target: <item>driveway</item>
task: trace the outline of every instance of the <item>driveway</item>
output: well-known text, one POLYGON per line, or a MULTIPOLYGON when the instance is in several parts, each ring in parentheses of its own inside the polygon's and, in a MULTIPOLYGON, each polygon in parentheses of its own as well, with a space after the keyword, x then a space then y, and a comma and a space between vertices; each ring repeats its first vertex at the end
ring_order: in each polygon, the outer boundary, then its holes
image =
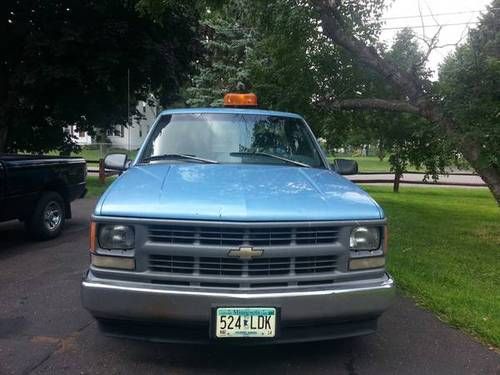
POLYGON ((225 347, 158 344, 109 338, 102 336, 92 318, 80 305, 79 284, 88 261, 87 246, 88 218, 95 202, 86 198, 74 203, 74 216, 61 237, 50 242, 36 243, 27 241, 22 226, 15 222, 0 224, 0 374, 166 374, 216 373, 365 374, 500 374, 500 356, 462 333, 442 323, 433 315, 419 308, 408 298, 398 297, 396 304, 381 318, 378 334, 352 339, 312 344, 300 344, 270 347, 225 347))

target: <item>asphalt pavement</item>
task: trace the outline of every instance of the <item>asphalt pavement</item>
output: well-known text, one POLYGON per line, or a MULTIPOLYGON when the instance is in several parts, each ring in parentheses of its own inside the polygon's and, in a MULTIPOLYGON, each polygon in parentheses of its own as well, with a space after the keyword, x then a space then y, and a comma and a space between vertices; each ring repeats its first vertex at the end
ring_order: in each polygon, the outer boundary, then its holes
POLYGON ((378 332, 370 336, 319 343, 255 347, 228 347, 161 344, 110 338, 101 335, 92 317, 81 307, 79 285, 88 261, 87 244, 88 218, 96 201, 85 199, 73 203, 74 218, 68 223, 62 236, 52 241, 37 243, 27 239, 22 226, 16 222, 0 223, 0 374, 195 374, 236 373, 343 374, 500 374, 500 355, 459 331, 444 324, 432 314, 418 307, 408 298, 399 296, 394 305, 381 319, 378 332))

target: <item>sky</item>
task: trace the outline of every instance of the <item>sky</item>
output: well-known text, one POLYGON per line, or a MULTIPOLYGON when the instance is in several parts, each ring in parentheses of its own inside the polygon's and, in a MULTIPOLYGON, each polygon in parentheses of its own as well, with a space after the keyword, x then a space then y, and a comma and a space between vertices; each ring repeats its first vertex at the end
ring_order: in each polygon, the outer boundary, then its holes
MULTIPOLYGON (((394 0, 383 16, 385 23, 383 27, 381 38, 390 45, 399 29, 391 29, 407 26, 416 26, 411 28, 422 38, 423 32, 419 10, 419 3, 421 12, 424 17, 425 36, 431 39, 440 28, 435 25, 439 24, 443 26, 439 35, 439 46, 455 44, 461 39, 462 34, 466 34, 468 27, 474 27, 474 24, 467 25, 463 24, 477 22, 481 13, 476 11, 484 11, 491 2, 491 0, 394 0), (450 24, 461 24, 459 25, 448 25, 450 24)), ((437 69, 446 56, 454 50, 455 46, 447 46, 433 51, 429 57, 428 65, 434 72, 434 77, 437 77, 437 69)), ((426 48, 425 44, 421 45, 426 48)))

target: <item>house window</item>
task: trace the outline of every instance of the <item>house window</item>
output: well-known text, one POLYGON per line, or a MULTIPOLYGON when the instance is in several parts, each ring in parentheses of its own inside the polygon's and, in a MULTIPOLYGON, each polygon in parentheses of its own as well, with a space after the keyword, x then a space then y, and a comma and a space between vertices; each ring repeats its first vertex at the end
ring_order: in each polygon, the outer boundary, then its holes
POLYGON ((123 138, 124 136, 124 127, 122 124, 120 127, 120 137, 123 138))
POLYGON ((80 131, 79 133, 79 137, 81 138, 85 137, 85 132, 84 131, 80 131))

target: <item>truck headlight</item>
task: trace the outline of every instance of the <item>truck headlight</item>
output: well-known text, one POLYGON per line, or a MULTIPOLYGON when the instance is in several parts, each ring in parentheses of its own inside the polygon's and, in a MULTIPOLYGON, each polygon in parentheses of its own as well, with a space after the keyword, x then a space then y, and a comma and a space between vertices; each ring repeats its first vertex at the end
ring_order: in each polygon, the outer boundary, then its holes
POLYGON ((370 227, 360 226, 352 229, 350 237, 350 250, 377 250, 380 246, 380 227, 370 227))
POLYGON ((125 225, 106 224, 99 226, 99 234, 98 239, 100 247, 104 249, 115 250, 122 250, 131 249, 134 247, 135 239, 135 235, 133 227, 125 225))

